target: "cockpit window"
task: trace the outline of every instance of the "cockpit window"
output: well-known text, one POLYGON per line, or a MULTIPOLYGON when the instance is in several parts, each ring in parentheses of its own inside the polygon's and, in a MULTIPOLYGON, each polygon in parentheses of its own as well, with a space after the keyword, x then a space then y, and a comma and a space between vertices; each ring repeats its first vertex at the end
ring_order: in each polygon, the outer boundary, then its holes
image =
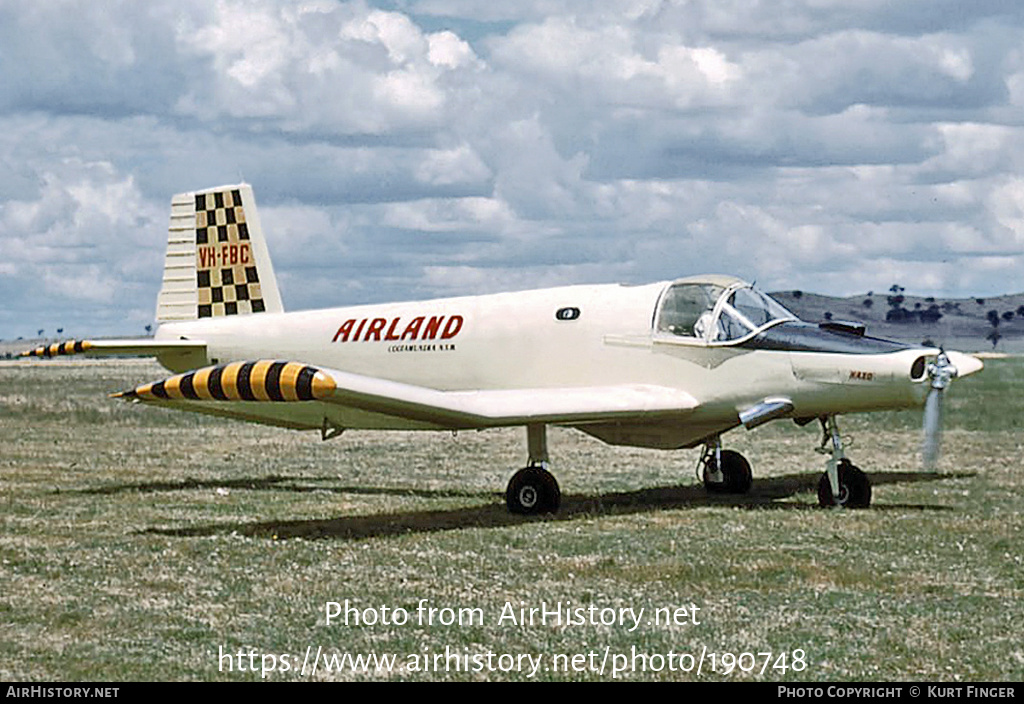
POLYGON ((743 287, 734 291, 728 302, 738 315, 742 316, 746 323, 752 324, 755 329, 774 321, 782 319, 795 319, 794 315, 770 297, 751 287, 743 287))
POLYGON ((710 342, 729 342, 746 337, 763 328, 783 320, 796 320, 795 316, 770 297, 746 284, 738 283, 726 288, 711 284, 681 283, 672 286, 662 297, 657 323, 657 331, 681 337, 710 342))
POLYGON ((658 331, 681 336, 703 338, 706 329, 705 325, 710 324, 710 314, 713 310, 716 302, 725 289, 721 287, 707 284, 680 284, 672 287, 663 295, 658 322, 658 331), (704 318, 704 325, 697 324, 704 318))

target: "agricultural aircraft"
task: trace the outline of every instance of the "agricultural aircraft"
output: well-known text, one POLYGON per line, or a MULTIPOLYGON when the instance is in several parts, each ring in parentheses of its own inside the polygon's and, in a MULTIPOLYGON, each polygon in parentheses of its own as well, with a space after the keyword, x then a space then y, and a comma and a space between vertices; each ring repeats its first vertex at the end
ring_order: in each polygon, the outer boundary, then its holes
POLYGON ((731 275, 701 275, 643 285, 580 285, 507 293, 285 313, 250 185, 240 184, 173 196, 162 286, 155 311, 159 326, 152 338, 61 342, 26 352, 25 356, 54 357, 71 354, 153 356, 175 375, 112 395, 131 401, 297 429, 318 430, 325 441, 349 429, 458 430, 518 426, 526 428, 527 465, 512 476, 505 491, 508 510, 522 514, 553 512, 560 506, 560 489, 549 467, 547 427, 570 426, 610 444, 663 449, 703 447, 697 470, 708 491, 742 494, 752 486, 751 466, 743 456, 722 446, 722 434, 740 426, 751 429, 778 418, 822 425, 820 450, 828 455, 817 493, 822 506, 867 507, 872 499, 869 478, 847 459, 836 418, 845 413, 925 407, 924 464, 933 470, 937 459, 941 399, 952 378, 980 371, 982 363, 970 355, 869 337, 861 324, 801 321, 771 297, 731 275))

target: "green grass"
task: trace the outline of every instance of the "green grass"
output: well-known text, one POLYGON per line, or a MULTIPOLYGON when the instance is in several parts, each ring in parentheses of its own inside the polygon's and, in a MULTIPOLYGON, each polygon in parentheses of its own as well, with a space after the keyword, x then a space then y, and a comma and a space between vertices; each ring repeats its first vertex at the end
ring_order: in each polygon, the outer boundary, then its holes
MULTIPOLYGON (((919 413, 873 414, 842 419, 852 458, 873 477, 874 503, 868 511, 821 511, 814 493, 824 459, 813 452, 818 429, 781 422, 726 436, 727 445, 747 454, 756 472, 752 494, 741 498, 707 497, 694 478, 697 450, 668 453, 605 446, 575 431, 553 430, 549 441, 564 500, 557 518, 527 519, 508 516, 501 499, 505 484, 526 453, 522 430, 471 433, 349 433, 326 444, 309 435, 110 401, 105 395, 163 375, 152 363, 17 363, 0 366, 0 624, 0 680, 247 680, 261 674, 218 669, 219 649, 301 657, 309 646, 331 653, 437 654, 448 646, 460 654, 544 654, 538 679, 611 679, 611 673, 546 671, 554 654, 702 653, 805 652, 807 669, 745 673, 630 672, 627 679, 916 680, 1020 680, 1024 674, 1024 560, 1019 425, 1024 389, 1024 364, 1018 360, 988 360, 984 373, 955 383, 949 394, 940 476, 919 474, 919 413), (700 625, 569 626, 497 624, 503 605, 535 607, 560 601, 583 607, 653 609, 698 605, 700 625), (436 608, 481 608, 484 625, 327 625, 324 603, 349 599, 361 608, 401 607, 413 614, 421 598, 436 608)), ((324 672, 323 663, 315 676, 276 672, 267 679, 526 679, 523 672, 324 672)))

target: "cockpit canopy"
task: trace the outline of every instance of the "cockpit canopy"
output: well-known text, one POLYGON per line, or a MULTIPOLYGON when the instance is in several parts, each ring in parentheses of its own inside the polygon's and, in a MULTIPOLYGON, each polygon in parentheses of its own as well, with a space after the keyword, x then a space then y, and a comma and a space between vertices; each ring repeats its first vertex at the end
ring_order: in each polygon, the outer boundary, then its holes
POLYGON ((798 318, 772 298, 742 280, 723 276, 709 276, 684 279, 674 282, 661 296, 656 317, 655 328, 657 333, 674 336, 681 340, 709 343, 736 343, 780 322, 796 320, 798 318))

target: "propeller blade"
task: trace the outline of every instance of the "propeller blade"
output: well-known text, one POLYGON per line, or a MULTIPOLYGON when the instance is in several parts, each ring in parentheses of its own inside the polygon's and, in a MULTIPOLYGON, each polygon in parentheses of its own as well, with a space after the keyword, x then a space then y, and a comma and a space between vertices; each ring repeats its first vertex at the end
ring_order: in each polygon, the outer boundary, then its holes
POLYGON ((933 472, 937 471, 937 464, 940 452, 941 438, 941 423, 943 390, 933 387, 929 392, 926 400, 924 412, 924 427, 922 453, 924 471, 933 472))
POLYGON ((957 367, 951 362, 944 351, 940 352, 934 363, 928 364, 927 371, 931 385, 925 404, 922 454, 924 471, 936 472, 940 450, 942 413, 942 398, 945 390, 954 378, 958 376, 957 367))

